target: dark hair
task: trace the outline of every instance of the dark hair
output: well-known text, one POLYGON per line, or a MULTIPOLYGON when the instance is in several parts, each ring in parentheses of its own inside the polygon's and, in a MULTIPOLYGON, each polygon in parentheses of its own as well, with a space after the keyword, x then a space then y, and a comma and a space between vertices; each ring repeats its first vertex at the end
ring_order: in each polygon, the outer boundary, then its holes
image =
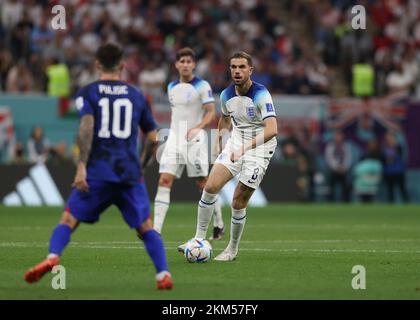
POLYGON ((241 52, 235 52, 229 59, 229 65, 232 59, 243 58, 247 60, 249 66, 253 67, 252 56, 247 53, 243 51, 239 51, 241 52))
POLYGON ((182 57, 187 56, 191 57, 195 62, 196 58, 194 50, 188 47, 185 47, 177 51, 176 56, 176 61, 180 60, 182 57))
POLYGON ((121 61, 123 56, 123 52, 120 47, 114 44, 112 44, 108 43, 108 44, 101 45, 98 49, 95 56, 98 61, 102 66, 105 72, 106 71, 114 71, 114 70, 118 65, 121 61))

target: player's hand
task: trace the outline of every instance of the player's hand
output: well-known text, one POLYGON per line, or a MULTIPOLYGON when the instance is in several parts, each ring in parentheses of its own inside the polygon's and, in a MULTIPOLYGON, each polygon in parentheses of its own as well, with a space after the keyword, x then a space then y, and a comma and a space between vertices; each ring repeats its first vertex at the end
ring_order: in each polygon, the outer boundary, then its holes
POLYGON ((235 162, 237 161, 242 157, 245 152, 243 145, 242 147, 239 147, 241 148, 235 150, 235 151, 231 153, 231 157, 230 158, 231 162, 235 162))
POLYGON ((198 128, 192 128, 188 130, 186 136, 187 141, 191 141, 200 131, 202 129, 198 128))
POLYGON ((89 190, 89 186, 87 182, 87 178, 86 167, 84 163, 79 163, 77 169, 76 175, 73 182, 72 186, 76 188, 82 192, 88 192, 89 190))

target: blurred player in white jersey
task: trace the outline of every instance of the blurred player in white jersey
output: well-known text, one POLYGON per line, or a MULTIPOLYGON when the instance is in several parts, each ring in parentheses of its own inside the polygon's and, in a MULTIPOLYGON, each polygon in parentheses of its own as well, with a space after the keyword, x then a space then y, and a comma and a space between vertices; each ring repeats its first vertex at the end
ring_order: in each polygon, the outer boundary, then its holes
POLYGON ((239 174, 239 182, 235 189, 232 204, 232 210, 230 240, 226 249, 214 259, 220 261, 231 261, 236 258, 246 219, 246 209, 249 199, 260 184, 276 148, 277 123, 275 111, 270 93, 263 85, 254 82, 250 79, 253 69, 251 56, 244 52, 238 52, 231 57, 229 63, 233 84, 223 90, 220 97, 222 115, 219 121, 218 128, 219 132, 217 141, 219 150, 221 150, 221 136, 224 129, 229 129, 233 126, 232 133, 223 150, 219 155, 210 173, 199 202, 196 233, 195 238, 206 238, 208 227, 219 192, 227 182, 239 174))
MULTIPOLYGON (((179 79, 170 83, 168 87, 168 95, 171 106, 171 121, 170 132, 161 158, 159 171, 160 175, 157 193, 155 198, 154 215, 154 229, 161 234, 163 225, 170 203, 170 193, 174 180, 180 178, 186 166, 188 177, 196 178, 196 183, 201 192, 206 182, 209 169, 208 144, 206 132, 202 130, 209 126, 215 117, 215 105, 211 87, 208 82, 197 77, 193 73, 196 64, 194 51, 189 48, 182 48, 177 53, 175 66, 179 73, 179 79)), ((221 238, 224 233, 224 227, 222 218, 221 205, 216 201, 214 222, 213 239, 217 240, 221 238)))

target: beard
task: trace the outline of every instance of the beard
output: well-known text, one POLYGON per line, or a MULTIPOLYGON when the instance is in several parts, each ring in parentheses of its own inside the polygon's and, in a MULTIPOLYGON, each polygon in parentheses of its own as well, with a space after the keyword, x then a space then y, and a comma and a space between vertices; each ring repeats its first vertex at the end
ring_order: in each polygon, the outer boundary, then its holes
POLYGON ((240 87, 242 86, 248 81, 249 77, 243 77, 245 78, 237 79, 233 78, 233 81, 235 85, 240 87))

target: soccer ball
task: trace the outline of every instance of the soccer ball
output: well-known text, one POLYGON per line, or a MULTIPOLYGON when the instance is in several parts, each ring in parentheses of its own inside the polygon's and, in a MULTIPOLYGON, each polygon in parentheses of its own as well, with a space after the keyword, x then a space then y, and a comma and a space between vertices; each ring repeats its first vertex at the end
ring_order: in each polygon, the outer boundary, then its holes
POLYGON ((206 262, 210 260, 212 255, 212 248, 210 244, 207 240, 197 239, 191 239, 187 244, 184 250, 184 255, 189 262, 194 263, 194 262, 201 263, 206 262))

